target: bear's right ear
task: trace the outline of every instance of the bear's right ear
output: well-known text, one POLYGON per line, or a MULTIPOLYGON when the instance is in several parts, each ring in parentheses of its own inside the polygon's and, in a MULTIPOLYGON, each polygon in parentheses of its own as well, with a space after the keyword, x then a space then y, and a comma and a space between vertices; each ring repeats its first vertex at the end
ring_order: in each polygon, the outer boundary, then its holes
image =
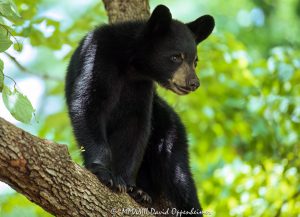
POLYGON ((147 22, 145 30, 145 35, 152 35, 158 33, 162 33, 166 32, 169 28, 172 20, 172 16, 169 9, 166 6, 162 5, 158 5, 154 10, 151 15, 148 21, 147 22))
POLYGON ((212 16, 208 15, 205 15, 200 17, 194 21, 187 24, 186 24, 188 27, 192 32, 194 34, 195 40, 197 44, 199 43, 208 37, 212 32, 214 28, 215 24, 214 19, 212 16))

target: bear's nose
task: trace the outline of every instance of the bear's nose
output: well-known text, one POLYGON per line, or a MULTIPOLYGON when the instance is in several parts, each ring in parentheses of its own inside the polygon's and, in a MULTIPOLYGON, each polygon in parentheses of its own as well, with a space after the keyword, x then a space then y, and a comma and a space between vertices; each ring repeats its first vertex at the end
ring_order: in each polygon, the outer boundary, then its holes
POLYGON ((200 85, 200 84, 199 80, 194 78, 195 79, 191 79, 189 82, 189 88, 193 91, 197 89, 200 85))

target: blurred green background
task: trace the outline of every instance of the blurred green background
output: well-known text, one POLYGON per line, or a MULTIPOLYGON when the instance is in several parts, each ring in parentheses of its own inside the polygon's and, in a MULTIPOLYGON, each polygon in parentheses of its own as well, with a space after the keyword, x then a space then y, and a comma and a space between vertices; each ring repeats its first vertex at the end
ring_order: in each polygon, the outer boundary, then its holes
MULTIPOLYGON (((159 89, 160 93, 178 111, 189 132, 191 166, 197 186, 199 198, 205 210, 212 212, 212 216, 300 217, 300 144, 299 140, 300 134, 300 0, 232 0, 228 1, 212 0, 166 1, 150 0, 151 10, 158 4, 165 4, 170 8, 174 18, 188 22, 204 14, 214 15, 216 22, 216 28, 212 35, 198 47, 199 63, 197 69, 201 82, 199 90, 187 96, 179 97, 163 89, 159 89)), ((15 8, 11 0, 0 0, 0 58, 4 63, 4 84, 13 91, 14 83, 9 77, 13 78, 17 84, 17 90, 28 97, 35 110, 35 115, 29 124, 23 124, 12 117, 0 99, 0 116, 36 135, 68 145, 73 159, 81 164, 80 152, 75 143, 67 114, 63 92, 65 71, 71 54, 81 38, 90 30, 99 24, 108 22, 102 2, 93 0, 14 0, 15 8), (9 49, 5 51, 5 40, 13 43, 9 49), (5 13, 12 9, 11 16, 5 13), (19 16, 14 8, 18 10, 19 16)), ((52 216, 1 182, 0 187, 0 216, 11 217, 19 217, 52 216)))

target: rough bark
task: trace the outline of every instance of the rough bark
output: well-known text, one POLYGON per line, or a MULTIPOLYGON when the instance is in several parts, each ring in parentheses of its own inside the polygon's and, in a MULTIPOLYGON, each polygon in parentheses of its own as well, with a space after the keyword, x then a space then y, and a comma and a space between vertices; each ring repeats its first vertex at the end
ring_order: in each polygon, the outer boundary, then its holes
POLYGON ((109 20, 110 23, 121 22, 131 20, 141 20, 146 19, 148 18, 150 13, 149 10, 149 5, 148 0, 103 0, 106 10, 108 14, 109 20))
MULTIPOLYGON (((20 129, 0 118, 0 180, 3 181, 35 203, 56 216, 111 216, 114 210, 116 216, 124 216, 124 212, 119 211, 125 208, 133 208, 140 211, 141 207, 126 194, 118 194, 114 193, 100 183, 96 177, 88 171, 72 161, 69 155, 66 145, 60 145, 53 142, 41 139, 30 134, 20 129)), ((144 213, 145 217, 151 215, 144 213)))

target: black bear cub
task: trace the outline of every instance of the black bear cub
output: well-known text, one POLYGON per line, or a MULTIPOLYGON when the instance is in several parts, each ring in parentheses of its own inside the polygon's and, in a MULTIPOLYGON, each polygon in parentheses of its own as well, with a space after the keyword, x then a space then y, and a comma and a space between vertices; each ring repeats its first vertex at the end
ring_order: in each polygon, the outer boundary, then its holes
POLYGON ((197 61, 196 45, 209 36, 214 27, 214 19, 208 15, 202 16, 192 22, 185 24, 173 19, 167 6, 159 5, 155 9, 148 21, 134 21, 102 26, 90 32, 82 41, 73 55, 67 71, 66 84, 66 99, 75 136, 79 145, 84 147, 83 155, 86 167, 91 171, 105 184, 115 190, 122 192, 127 192, 139 202, 151 202, 163 195, 170 201, 177 210, 191 211, 192 209, 200 211, 201 207, 197 197, 195 185, 189 168, 188 147, 185 129, 178 116, 170 106, 156 93, 155 82, 181 96, 197 89, 200 84, 195 72, 197 61))

